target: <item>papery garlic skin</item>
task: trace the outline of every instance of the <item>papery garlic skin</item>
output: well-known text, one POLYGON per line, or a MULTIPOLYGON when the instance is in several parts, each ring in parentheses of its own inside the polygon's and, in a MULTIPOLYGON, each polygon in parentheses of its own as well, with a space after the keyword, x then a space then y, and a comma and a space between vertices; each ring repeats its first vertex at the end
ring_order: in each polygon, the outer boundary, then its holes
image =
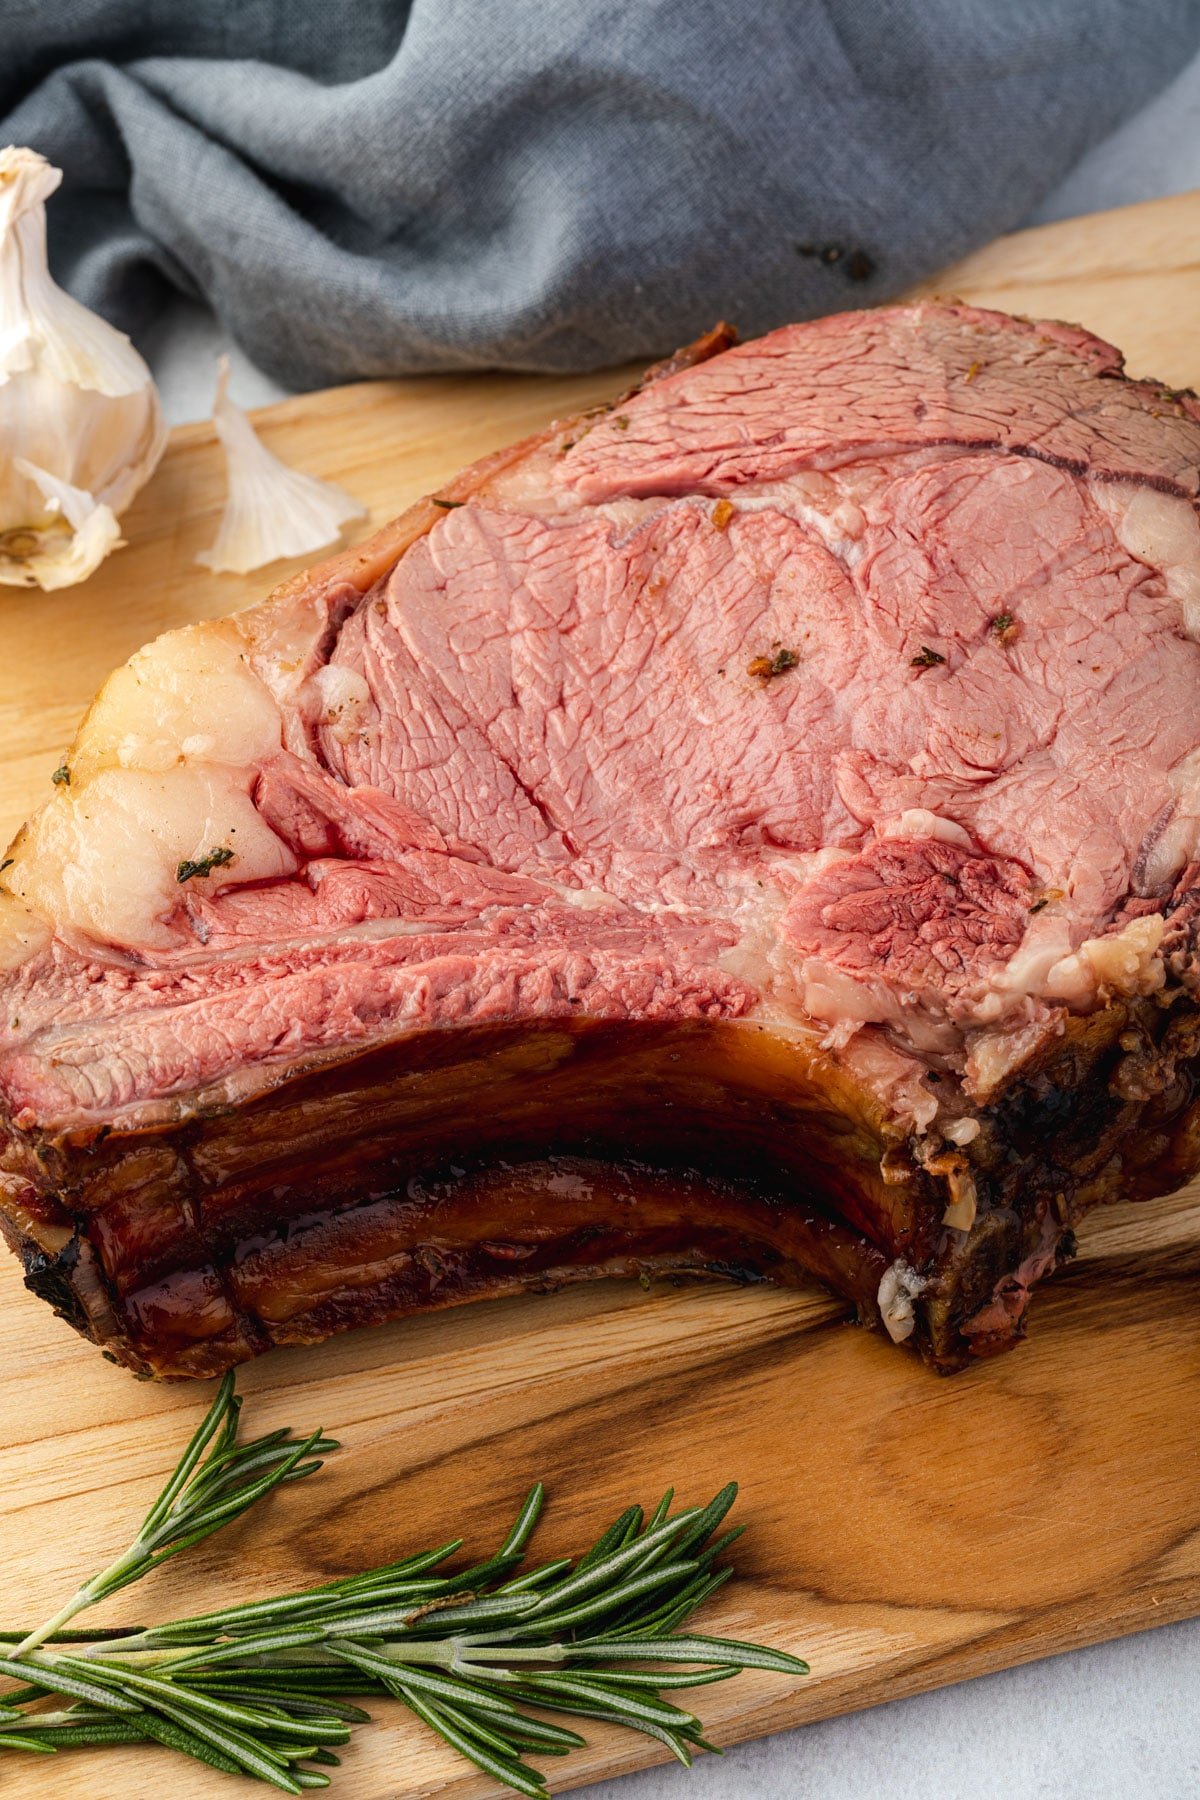
POLYGON ((117 519, 156 467, 168 437, 157 392, 145 362, 124 335, 59 289, 48 272, 44 204, 61 183, 61 172, 32 150, 10 147, 0 150, 0 584, 54 589, 83 581, 121 540, 117 519))
POLYGON ((226 455, 227 499, 216 542, 196 560, 217 573, 246 573, 281 559, 310 554, 337 542, 346 523, 366 516, 366 508, 338 487, 289 468, 261 443, 246 415, 228 396, 229 362, 225 355, 220 358, 213 422, 226 455))

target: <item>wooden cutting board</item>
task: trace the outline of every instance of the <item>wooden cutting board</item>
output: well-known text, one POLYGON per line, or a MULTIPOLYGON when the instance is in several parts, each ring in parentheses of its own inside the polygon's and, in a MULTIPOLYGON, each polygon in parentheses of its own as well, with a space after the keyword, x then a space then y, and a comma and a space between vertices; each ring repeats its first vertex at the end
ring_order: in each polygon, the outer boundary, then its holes
MULTIPOLYGON (((692 1502, 733 1476, 742 1484, 740 1574, 703 1621, 709 1630, 753 1637, 806 1655, 814 1673, 802 1683, 753 1674, 697 1695, 711 1737, 725 1744, 1200 1612, 1200 1306, 1200 1190, 1144 1207, 1111 1209, 1084 1226, 1079 1260, 1037 1296, 1032 1340, 1015 1354, 946 1382, 845 1321, 844 1307, 822 1294, 605 1284, 362 1331, 309 1351, 276 1352, 242 1377, 258 1425, 326 1426, 346 1446, 317 1477, 111 1603, 97 1622, 161 1617, 341 1573, 459 1533, 481 1551, 534 1477, 551 1492, 539 1548, 548 1555, 580 1548, 631 1498, 652 1503, 669 1482, 692 1502)), ((110 1365, 23 1290, 15 1261, 0 1260, 0 1617, 14 1627, 39 1620, 122 1545, 206 1403, 202 1389, 143 1386, 110 1365)), ((130 545, 80 590, 44 596, 0 589, 0 837, 43 795, 87 699, 109 670, 156 631, 250 603, 270 582, 211 576, 192 561, 214 535, 223 477, 210 428, 179 429, 159 472, 125 521, 130 545)), ((1081 321, 1124 346, 1132 371, 1200 383, 1200 193, 1015 235, 963 263, 923 289, 1081 321)), ((370 504, 376 524, 480 454, 615 389, 614 374, 570 379, 467 377, 361 385, 290 400, 259 415, 265 439, 302 468, 339 481, 370 504)), ((478 1800, 497 1791, 399 1712, 381 1703, 334 1776, 342 1800, 478 1800)), ((198 1800, 252 1790, 156 1750, 63 1753, 55 1764, 6 1757, 0 1779, 13 1799, 111 1800, 169 1789, 198 1800)), ((649 1741, 596 1731, 591 1748, 552 1768, 564 1788, 655 1761, 649 1741)))

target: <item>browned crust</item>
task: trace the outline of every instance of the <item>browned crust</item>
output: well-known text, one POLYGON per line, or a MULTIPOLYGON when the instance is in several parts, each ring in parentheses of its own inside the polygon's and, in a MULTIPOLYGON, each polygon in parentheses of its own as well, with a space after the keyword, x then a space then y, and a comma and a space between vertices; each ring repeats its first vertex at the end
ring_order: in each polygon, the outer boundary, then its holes
POLYGON ((1097 1203, 1160 1193, 1178 1185, 1200 1161, 1200 1011, 1179 991, 1172 999, 1119 1002, 1076 1022, 981 1114, 981 1136, 962 1153, 892 1140, 827 1058, 802 1063, 771 1033, 703 1023, 653 1033, 626 1027, 547 1028, 544 1050, 528 1028, 430 1035, 286 1082, 256 1101, 166 1132, 112 1133, 87 1150, 14 1136, 3 1158, 7 1235, 26 1260, 31 1285, 120 1362, 164 1376, 208 1375, 277 1343, 309 1341, 356 1323, 622 1271, 795 1281, 806 1268, 873 1320, 879 1275, 898 1256, 925 1280, 912 1341, 943 1372, 1014 1345, 1024 1335, 1030 1286, 1073 1249, 1073 1227, 1097 1203), (589 1196, 565 1206, 558 1162, 529 1164, 557 1141, 564 1156, 589 1162, 589 1196), (969 1233, 946 1229, 941 1217, 966 1172, 978 1192, 979 1216, 969 1233), (659 1194, 659 1213, 609 1201, 634 1158, 640 1192, 659 1194), (412 1206, 412 1181, 441 1196, 440 1210, 412 1206), (663 1190, 678 1198, 664 1225, 663 1190), (364 1185, 383 1198, 361 1204, 364 1185))

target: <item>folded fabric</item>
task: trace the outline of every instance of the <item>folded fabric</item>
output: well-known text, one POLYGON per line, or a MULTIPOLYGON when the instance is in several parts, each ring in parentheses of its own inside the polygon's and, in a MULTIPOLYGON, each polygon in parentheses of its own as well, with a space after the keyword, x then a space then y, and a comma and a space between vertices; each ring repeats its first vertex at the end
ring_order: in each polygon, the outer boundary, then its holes
POLYGON ((292 387, 420 370, 481 368, 572 369, 656 354, 726 316, 752 334, 785 320, 875 302, 1018 221, 1081 154, 1172 76, 1200 42, 1200 0, 618 0, 357 0, 352 6, 313 0, 62 0, 4 8, 0 140, 28 143, 65 168, 64 190, 51 209, 51 259, 64 285, 137 336, 172 286, 206 300, 257 364, 292 387))

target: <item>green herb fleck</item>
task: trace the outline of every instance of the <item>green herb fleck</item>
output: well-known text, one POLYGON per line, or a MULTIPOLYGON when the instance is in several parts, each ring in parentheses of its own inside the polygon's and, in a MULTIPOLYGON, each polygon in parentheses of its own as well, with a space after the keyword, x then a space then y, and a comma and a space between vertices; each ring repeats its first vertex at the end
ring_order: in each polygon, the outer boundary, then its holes
POLYGON ((436 506, 444 510, 450 510, 458 508, 466 504, 464 501, 448 499, 437 496, 432 496, 432 503, 436 506))
POLYGON ((614 425, 619 429, 623 431, 628 430, 631 421, 627 415, 618 415, 614 417, 614 425))
POLYGON ((71 774, 68 766, 64 763, 53 772, 51 779, 55 785, 69 786, 71 782, 71 774))
POLYGON ((911 666, 919 669, 944 664, 946 660, 944 656, 928 646, 923 645, 919 653, 911 659, 911 666))
POLYGON ((234 852, 230 847, 223 846, 212 849, 206 856, 196 860, 183 859, 178 865, 176 879, 181 884, 195 877, 207 877, 217 868, 229 864, 233 859, 234 852))

